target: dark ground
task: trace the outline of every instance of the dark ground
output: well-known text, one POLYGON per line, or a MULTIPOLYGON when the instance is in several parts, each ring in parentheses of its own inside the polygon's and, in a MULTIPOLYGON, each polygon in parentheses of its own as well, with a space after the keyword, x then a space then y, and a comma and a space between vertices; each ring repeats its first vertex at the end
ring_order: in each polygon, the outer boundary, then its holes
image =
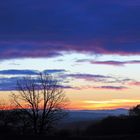
POLYGON ((51 136, 53 137, 43 136, 2 136, 1 135, 0 140, 13 140, 11 139, 16 140, 140 140, 140 134, 137 134, 133 135, 120 135, 104 136, 97 136, 93 137, 95 136, 89 137, 90 136, 85 136, 79 137, 81 136, 70 137, 64 136, 66 137, 57 137, 51 136))

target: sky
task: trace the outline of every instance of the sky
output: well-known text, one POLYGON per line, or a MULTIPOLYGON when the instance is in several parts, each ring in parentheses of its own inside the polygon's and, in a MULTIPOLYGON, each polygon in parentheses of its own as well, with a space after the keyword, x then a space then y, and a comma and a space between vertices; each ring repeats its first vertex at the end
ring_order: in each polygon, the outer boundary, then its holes
POLYGON ((11 91, 15 93, 16 81, 25 76, 28 75, 34 76, 41 72, 46 72, 54 76, 61 81, 66 95, 70 100, 69 109, 104 109, 129 108, 140 103, 140 33, 140 0, 79 0, 35 0, 8 0, 4 1, 0 0, 0 98, 8 101, 11 91))

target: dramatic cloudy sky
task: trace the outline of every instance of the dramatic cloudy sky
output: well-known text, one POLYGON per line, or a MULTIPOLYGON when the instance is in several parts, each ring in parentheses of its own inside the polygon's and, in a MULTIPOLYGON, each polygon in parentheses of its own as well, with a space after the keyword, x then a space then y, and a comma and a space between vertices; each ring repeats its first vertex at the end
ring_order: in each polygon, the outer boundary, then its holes
POLYGON ((136 104, 140 103, 140 34, 140 0, 23 0, 0 0, 0 98, 8 99, 10 92, 15 90, 17 80, 26 75, 38 75, 39 72, 47 72, 56 76, 62 83, 67 96, 71 99, 71 103, 68 108, 75 109, 97 109, 118 108, 123 107, 127 108, 136 104))

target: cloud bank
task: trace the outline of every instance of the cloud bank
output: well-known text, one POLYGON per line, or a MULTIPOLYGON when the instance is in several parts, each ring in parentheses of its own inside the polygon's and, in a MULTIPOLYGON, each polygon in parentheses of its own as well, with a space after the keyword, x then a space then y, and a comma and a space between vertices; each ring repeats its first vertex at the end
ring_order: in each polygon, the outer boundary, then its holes
MULTIPOLYGON (((57 77, 57 79, 62 85, 61 87, 65 89, 71 89, 78 90, 85 89, 89 89, 114 90, 121 90, 128 89, 128 87, 135 86, 139 86, 140 84, 140 82, 133 79, 116 77, 111 76, 107 75, 85 74, 87 73, 76 74, 78 73, 71 74, 69 73, 64 69, 50 69, 42 71, 43 73, 50 74, 55 77, 57 77), (76 81, 76 80, 85 82, 85 86, 79 83, 80 84, 79 86, 75 85, 72 84, 71 81, 76 81), (95 86, 93 85, 97 84, 99 83, 103 86, 95 86)), ((40 73, 40 71, 34 70, 12 70, 8 69, 10 70, 1 70, 0 73, 0 91, 5 91, 16 90, 17 85, 17 81, 24 79, 22 78, 28 76, 33 76, 35 79, 40 73)))
POLYGON ((122 0, 124 1, 116 0, 76 0, 72 0, 68 1, 64 0, 40 0, 26 0, 22 1, 16 0, 5 0, 0 5, 1 12, 0 13, 0 58, 3 59, 15 58, 30 57, 53 57, 61 55, 65 52, 73 52, 95 54, 93 53, 104 54, 108 54, 131 55, 140 54, 140 19, 139 21, 140 13, 140 4, 139 0, 122 0))

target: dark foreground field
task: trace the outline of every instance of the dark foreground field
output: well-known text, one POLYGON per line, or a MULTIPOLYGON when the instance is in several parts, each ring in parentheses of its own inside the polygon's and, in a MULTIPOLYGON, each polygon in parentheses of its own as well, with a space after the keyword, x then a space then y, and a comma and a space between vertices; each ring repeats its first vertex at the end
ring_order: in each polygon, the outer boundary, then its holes
POLYGON ((136 116, 120 115, 118 116, 110 116, 100 120, 93 121, 91 120, 87 122, 82 122, 81 120, 78 124, 78 122, 70 122, 70 124, 65 126, 61 127, 62 123, 57 126, 58 127, 53 127, 47 131, 44 131, 44 133, 33 133, 32 129, 27 128, 23 131, 21 126, 16 127, 12 125, 2 125, 0 127, 0 140, 49 140, 140 140, 140 116, 136 116))
POLYGON ((0 140, 140 140, 140 134, 136 134, 134 135, 119 135, 103 136, 78 136, 72 137, 74 136, 70 137, 71 136, 67 137, 67 136, 62 137, 58 136, 60 137, 56 136, 58 137, 54 136, 49 136, 51 137, 47 136, 15 136, 17 135, 13 136, 14 135, 8 136, 2 136, 1 135, 0 140))

